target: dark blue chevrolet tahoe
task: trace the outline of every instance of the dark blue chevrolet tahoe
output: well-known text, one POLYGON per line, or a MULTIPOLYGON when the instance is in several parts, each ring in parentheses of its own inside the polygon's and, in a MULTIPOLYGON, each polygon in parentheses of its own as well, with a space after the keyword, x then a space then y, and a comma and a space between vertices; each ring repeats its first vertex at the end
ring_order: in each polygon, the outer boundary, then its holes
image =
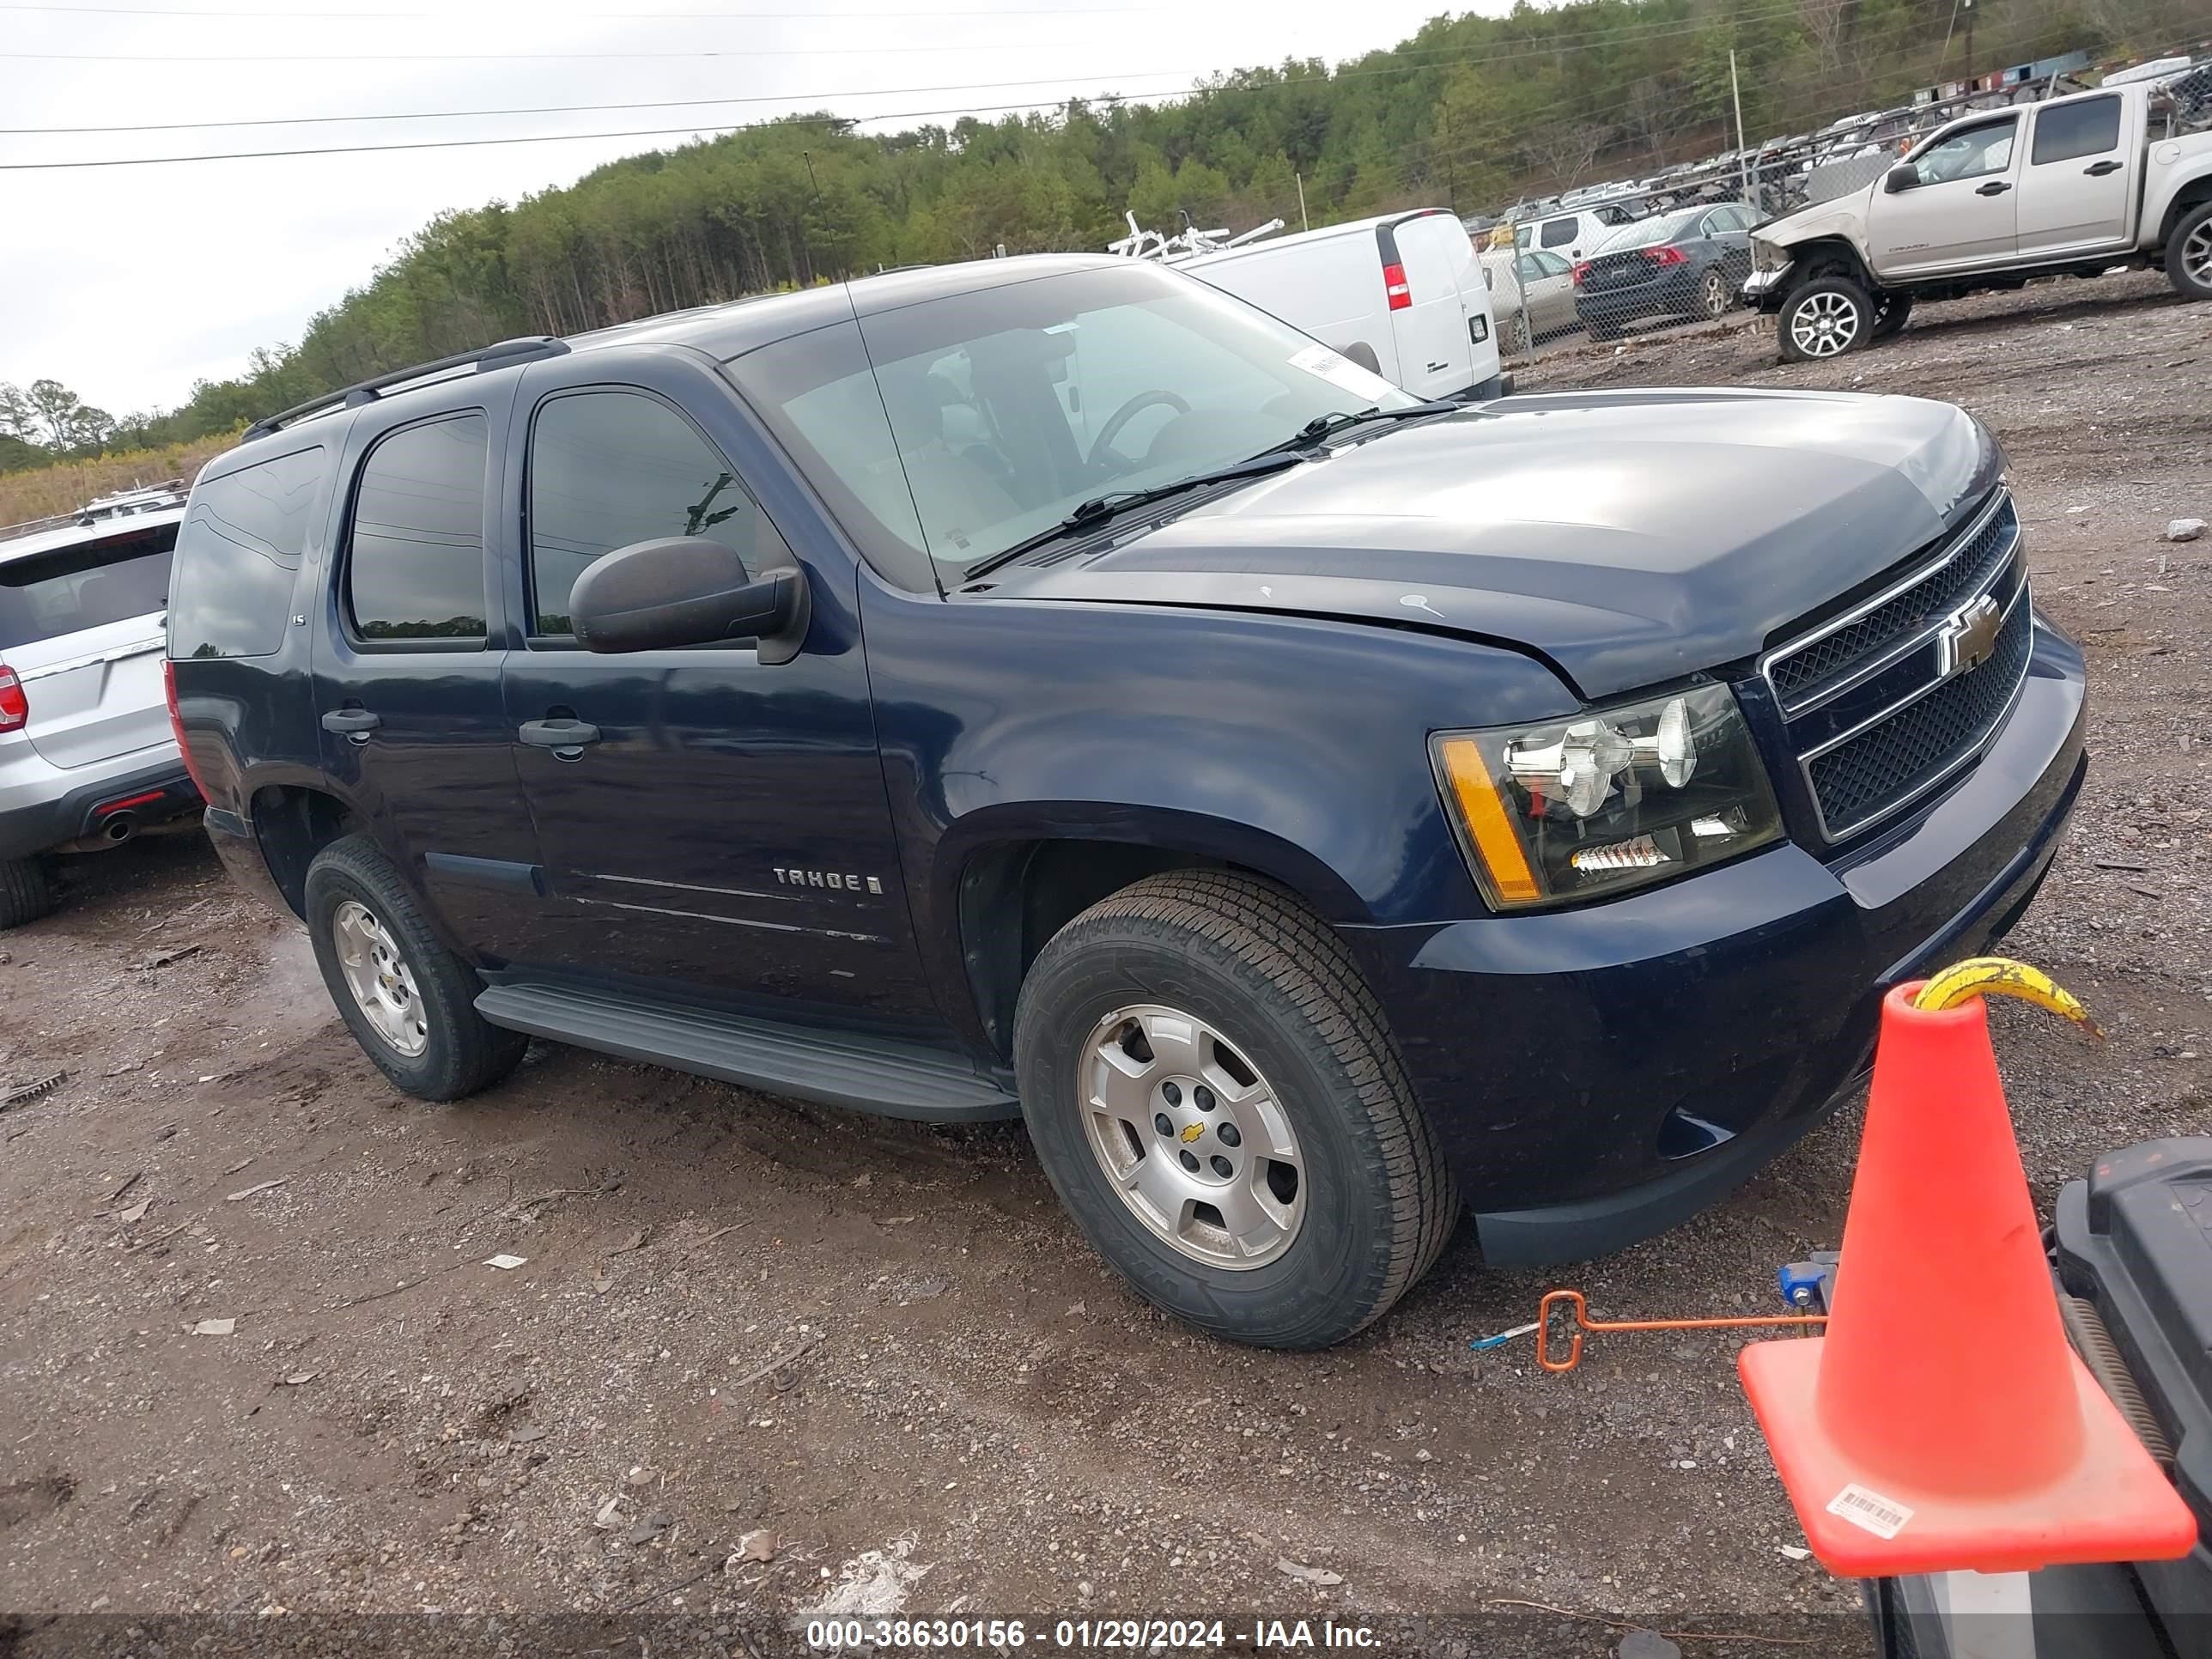
POLYGON ((1147 1298, 1211 1332, 1283 1347, 1330 1344, 1375 1320, 1430 1266, 1465 1206, 1492 1262, 1537 1263, 1618 1249, 1716 1200, 1802 1133, 1866 1066, 1881 989, 2002 933, 2033 896, 2083 775, 2081 657, 2032 609, 2020 529, 1990 434, 1950 405, 1892 398, 1672 390, 1423 404, 1255 309, 1156 264, 1043 256, 900 273, 427 364, 263 421, 198 478, 176 552, 169 665, 177 721, 228 868, 307 924, 334 1003, 370 1058, 405 1092, 450 1101, 500 1079, 534 1035, 814 1100, 942 1122, 1023 1115, 1048 1176, 1094 1245, 1147 1298))

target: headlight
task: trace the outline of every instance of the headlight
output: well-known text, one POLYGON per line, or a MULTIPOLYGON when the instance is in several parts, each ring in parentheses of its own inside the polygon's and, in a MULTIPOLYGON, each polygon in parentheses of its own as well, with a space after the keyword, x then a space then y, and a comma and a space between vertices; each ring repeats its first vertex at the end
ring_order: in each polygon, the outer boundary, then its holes
POLYGON ((1776 839, 1782 831, 1771 787, 1740 710, 1724 686, 1702 686, 1682 692, 1612 707, 1542 726, 1439 732, 1431 738, 1432 760, 1472 871, 1492 908, 1507 909, 1566 902, 1614 892, 1723 860, 1776 839))

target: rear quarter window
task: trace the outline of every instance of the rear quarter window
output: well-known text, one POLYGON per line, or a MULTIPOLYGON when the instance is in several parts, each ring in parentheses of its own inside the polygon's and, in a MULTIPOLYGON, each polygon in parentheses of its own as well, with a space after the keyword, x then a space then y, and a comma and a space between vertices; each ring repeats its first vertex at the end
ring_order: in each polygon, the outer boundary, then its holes
POLYGON ((325 497, 326 453, 318 446, 236 469, 197 484, 177 544, 169 623, 170 655, 179 658, 220 658, 266 655, 278 650, 292 609, 294 580, 325 497))
POLYGON ((167 524, 8 561, 5 544, 0 543, 0 650, 42 642, 109 623, 159 613, 167 602, 176 526, 167 524))

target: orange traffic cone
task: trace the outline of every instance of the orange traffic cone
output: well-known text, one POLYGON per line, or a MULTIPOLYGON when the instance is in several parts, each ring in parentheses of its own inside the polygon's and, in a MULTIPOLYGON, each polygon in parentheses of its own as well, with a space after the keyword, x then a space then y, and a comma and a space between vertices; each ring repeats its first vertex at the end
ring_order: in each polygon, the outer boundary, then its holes
POLYGON ((1751 1344, 1739 1354, 1740 1375, 1814 1555, 1838 1576, 1867 1577, 1956 1570, 2002 1572, 2072 1562, 2168 1559, 2188 1553, 2197 1530, 2191 1512, 2068 1345, 1978 999, 1939 1011, 1914 1007, 1915 984, 1884 997, 1877 1056, 1829 1322, 1823 1337, 1751 1344))

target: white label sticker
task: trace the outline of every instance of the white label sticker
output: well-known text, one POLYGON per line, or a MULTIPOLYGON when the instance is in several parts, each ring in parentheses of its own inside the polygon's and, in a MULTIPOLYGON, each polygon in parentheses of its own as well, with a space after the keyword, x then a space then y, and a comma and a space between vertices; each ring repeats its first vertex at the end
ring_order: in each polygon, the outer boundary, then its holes
POLYGON ((1356 396, 1376 400, 1395 388, 1386 380, 1324 345, 1316 343, 1294 353, 1288 361, 1292 366, 1314 374, 1356 396))
POLYGON ((1916 1512, 1911 1508, 1854 1483, 1847 1485, 1826 1505, 1826 1511, 1886 1540, 1894 1538, 1916 1512))

